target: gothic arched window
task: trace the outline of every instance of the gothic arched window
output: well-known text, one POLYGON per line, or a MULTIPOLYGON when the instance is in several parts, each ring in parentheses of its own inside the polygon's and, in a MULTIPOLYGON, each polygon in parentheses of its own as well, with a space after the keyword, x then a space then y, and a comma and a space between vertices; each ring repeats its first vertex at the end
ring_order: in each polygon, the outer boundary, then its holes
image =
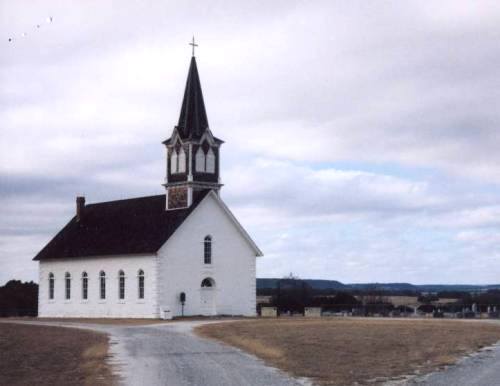
POLYGON ((207 235, 204 239, 204 264, 211 264, 212 262, 212 240, 211 236, 207 235))
POLYGON ((144 293, 145 285, 144 281, 145 279, 144 272, 141 268, 138 272, 138 298, 140 299, 144 299, 144 293))
POLYGON ((171 174, 177 173, 178 167, 178 156, 176 150, 173 150, 171 154, 170 161, 170 170, 171 174))
POLYGON ((198 172, 205 172, 205 154, 202 148, 200 147, 199 147, 196 153, 195 158, 195 171, 198 172))
POLYGON ((88 298, 88 274, 84 271, 82 274, 82 299, 87 300, 88 298))
POLYGON ((51 272, 48 277, 49 279, 49 299, 52 300, 54 299, 54 294, 55 278, 53 273, 51 272))
POLYGON ((178 156, 178 168, 177 172, 180 173, 184 173, 186 170, 186 155, 185 151, 181 148, 181 149, 178 156))
POLYGON ((69 272, 66 272, 65 277, 65 297, 68 301, 71 297, 71 276, 69 272))
POLYGON ((99 275, 99 287, 100 299, 105 299, 106 297, 106 275, 104 271, 101 271, 99 275))
POLYGON ((214 152, 212 148, 210 148, 206 156, 206 172, 209 173, 215 173, 215 156, 214 152))

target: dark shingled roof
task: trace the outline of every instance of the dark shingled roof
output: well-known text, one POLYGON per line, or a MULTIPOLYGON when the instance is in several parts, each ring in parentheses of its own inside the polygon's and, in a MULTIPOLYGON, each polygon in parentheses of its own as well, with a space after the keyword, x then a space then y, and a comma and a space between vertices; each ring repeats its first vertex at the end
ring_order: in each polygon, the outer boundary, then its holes
POLYGON ((166 196, 162 195, 91 204, 84 207, 80 221, 77 221, 76 216, 36 255, 34 260, 111 255, 156 253, 211 190, 206 189, 198 194, 189 208, 166 211, 166 196))

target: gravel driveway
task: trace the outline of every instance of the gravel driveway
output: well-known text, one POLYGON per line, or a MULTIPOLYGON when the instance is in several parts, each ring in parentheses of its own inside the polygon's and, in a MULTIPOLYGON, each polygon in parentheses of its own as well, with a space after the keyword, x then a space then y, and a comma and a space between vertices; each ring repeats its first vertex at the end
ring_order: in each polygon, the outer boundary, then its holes
POLYGON ((192 332, 192 328, 201 322, 176 322, 167 324, 136 327, 114 327, 102 326, 111 336, 111 352, 114 358, 112 361, 120 370, 125 385, 220 386, 248 385, 255 386, 295 386, 308 384, 308 381, 300 381, 293 379, 273 368, 267 366, 261 361, 236 349, 195 336, 192 332))

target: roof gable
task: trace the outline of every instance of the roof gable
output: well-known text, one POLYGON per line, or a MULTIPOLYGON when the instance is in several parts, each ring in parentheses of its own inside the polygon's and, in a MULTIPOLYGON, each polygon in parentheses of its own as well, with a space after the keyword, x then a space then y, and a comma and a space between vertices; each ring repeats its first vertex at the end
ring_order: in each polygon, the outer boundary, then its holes
POLYGON ((205 190, 198 195, 189 208, 166 211, 165 195, 145 197, 92 204, 85 206, 80 222, 74 216, 61 231, 35 256, 34 260, 130 254, 154 254, 160 248, 206 196, 210 190, 205 190))
POLYGON ((212 191, 210 191, 210 195, 214 197, 217 203, 233 223, 244 238, 255 252, 257 256, 261 257, 263 254, 261 250, 246 231, 233 214, 230 210, 220 198, 219 196, 212 191))
MULTIPOLYGON (((236 218, 222 200, 213 190, 210 190, 208 194, 203 197, 197 207, 193 212, 194 212, 203 205, 203 201, 205 201, 211 198, 215 201, 217 205, 233 224, 237 230, 245 240, 248 244, 254 251, 256 256, 263 256, 262 252, 250 236, 238 221, 236 218)), ((168 241, 166 239, 166 244, 168 241)))

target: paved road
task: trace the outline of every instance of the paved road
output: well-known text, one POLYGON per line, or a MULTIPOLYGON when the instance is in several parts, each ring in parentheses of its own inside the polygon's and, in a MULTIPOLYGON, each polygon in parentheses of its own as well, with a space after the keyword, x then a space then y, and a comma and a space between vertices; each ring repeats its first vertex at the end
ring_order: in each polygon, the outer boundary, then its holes
POLYGON ((197 337, 190 330, 197 322, 176 322, 171 324, 109 329, 111 336, 111 351, 114 357, 114 361, 120 366, 125 384, 130 385, 214 386, 232 386, 236 385, 267 386, 296 386, 308 384, 291 378, 273 368, 267 366, 259 360, 236 349, 197 337))
POLYGON ((500 385, 500 346, 497 345, 492 348, 484 350, 469 357, 464 358, 455 365, 449 367, 445 370, 438 372, 406 382, 407 385, 432 386, 493 386, 500 385))

